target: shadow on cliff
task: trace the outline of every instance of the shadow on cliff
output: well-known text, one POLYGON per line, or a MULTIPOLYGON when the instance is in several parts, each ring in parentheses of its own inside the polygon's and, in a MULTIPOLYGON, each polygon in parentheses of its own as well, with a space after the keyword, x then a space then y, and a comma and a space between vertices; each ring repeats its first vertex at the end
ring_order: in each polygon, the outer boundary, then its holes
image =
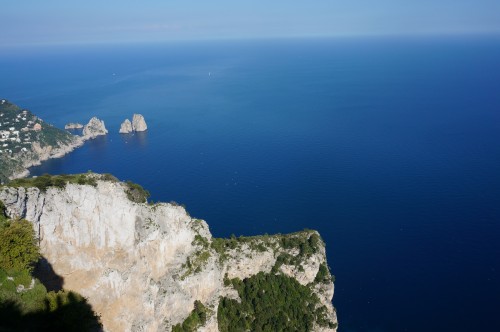
POLYGON ((25 313, 21 305, 15 301, 9 300, 0 302, 0 332, 11 332, 58 331, 94 332, 103 331, 98 317, 93 311, 91 306, 86 300, 77 294, 70 292, 50 293, 44 301, 44 308, 36 311, 25 313))
POLYGON ((16 290, 0 289, 0 332, 35 332, 56 331, 103 332, 99 316, 93 311, 92 307, 85 298, 76 293, 63 290, 64 278, 56 274, 51 264, 45 257, 41 257, 35 266, 32 276, 36 278, 45 286, 46 290, 42 290, 35 288, 25 293, 20 293, 16 290))
POLYGON ((64 278, 56 274, 51 264, 46 258, 42 256, 37 263, 33 272, 33 276, 38 279, 45 287, 49 291, 53 291, 57 292, 63 289, 64 282, 64 278))

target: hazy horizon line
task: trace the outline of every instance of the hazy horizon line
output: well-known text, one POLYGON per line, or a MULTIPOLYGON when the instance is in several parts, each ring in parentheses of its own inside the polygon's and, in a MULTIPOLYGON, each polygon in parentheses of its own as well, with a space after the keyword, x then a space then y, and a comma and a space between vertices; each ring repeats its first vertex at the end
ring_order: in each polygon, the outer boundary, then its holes
POLYGON ((500 31, 485 31, 481 32, 465 31, 459 32, 405 33, 365 33, 347 34, 299 35, 289 36, 285 35, 267 36, 215 37, 205 37, 197 38, 193 37, 181 38, 157 39, 151 39, 147 40, 141 39, 119 40, 67 41, 36 42, 14 43, 0 43, 0 49, 6 48, 43 47, 72 46, 113 45, 148 44, 157 44, 207 42, 232 41, 236 42, 241 41, 259 41, 282 40, 313 40, 330 39, 335 40, 358 39, 395 38, 407 38, 411 39, 418 38, 430 38, 463 37, 473 38, 496 37, 500 37, 500 31))

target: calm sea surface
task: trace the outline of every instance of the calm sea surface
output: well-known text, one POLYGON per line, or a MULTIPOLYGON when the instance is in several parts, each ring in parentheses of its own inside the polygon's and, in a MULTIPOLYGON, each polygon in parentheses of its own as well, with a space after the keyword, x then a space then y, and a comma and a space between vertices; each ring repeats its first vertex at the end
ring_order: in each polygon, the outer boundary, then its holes
POLYGON ((78 46, 5 49, 0 52, 0 98, 7 98, 61 128, 66 122, 86 122, 93 115, 103 118, 111 134, 93 141, 62 159, 52 160, 33 170, 33 174, 52 173, 107 172, 139 183, 151 191, 153 201, 176 201, 186 205, 191 215, 207 220, 214 236, 245 235, 296 231, 305 228, 318 229, 327 243, 328 260, 336 277, 335 305, 339 315, 341 331, 499 331, 500 270, 500 38, 478 38, 294 40, 180 43, 157 45, 78 46), (150 129, 141 135, 118 135, 119 124, 134 113, 143 113, 150 129))

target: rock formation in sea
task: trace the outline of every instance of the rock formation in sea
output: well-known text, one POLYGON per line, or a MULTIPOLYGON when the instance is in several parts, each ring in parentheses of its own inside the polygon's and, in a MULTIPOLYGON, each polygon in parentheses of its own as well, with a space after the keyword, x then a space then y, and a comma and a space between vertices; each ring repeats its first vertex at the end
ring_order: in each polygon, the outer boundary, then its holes
POLYGON ((205 221, 191 217, 183 207, 166 203, 148 204, 132 184, 120 182, 105 175, 87 174, 85 178, 62 186, 39 189, 35 187, 0 187, 0 200, 5 205, 7 216, 24 218, 32 222, 40 243, 41 254, 51 265, 55 273, 64 279, 64 289, 74 290, 86 297, 96 312, 101 315, 105 331, 170 331, 174 325, 184 322, 201 304, 206 309, 199 331, 219 331, 220 303, 232 303, 238 305, 240 296, 234 280, 247 280, 259 276, 287 278, 296 283, 295 287, 308 290, 315 301, 306 307, 310 310, 317 310, 319 318, 314 322, 312 331, 336 331, 337 319, 332 303, 334 285, 326 264, 325 245, 316 231, 306 231, 285 235, 222 239, 213 238, 205 221))
POLYGON ((126 133, 131 133, 133 131, 132 124, 129 119, 125 119, 123 123, 121 124, 120 128, 119 133, 128 134, 126 133))
POLYGON ((132 123, 129 119, 125 119, 120 128, 119 133, 127 134, 128 133, 135 132, 139 132, 146 131, 147 129, 147 125, 144 118, 141 114, 134 114, 133 116, 132 123))
POLYGON ((144 118, 141 114, 134 114, 133 116, 132 123, 132 127, 134 131, 139 132, 146 131, 147 129, 147 125, 144 118))
POLYGON ((84 140, 92 139, 102 135, 106 135, 108 132, 106 128, 105 127, 104 121, 100 120, 96 117, 94 117, 90 119, 90 121, 84 127, 82 132, 84 140))
POLYGON ((69 123, 65 125, 64 129, 69 130, 78 129, 82 129, 83 127, 83 125, 79 123, 69 123))

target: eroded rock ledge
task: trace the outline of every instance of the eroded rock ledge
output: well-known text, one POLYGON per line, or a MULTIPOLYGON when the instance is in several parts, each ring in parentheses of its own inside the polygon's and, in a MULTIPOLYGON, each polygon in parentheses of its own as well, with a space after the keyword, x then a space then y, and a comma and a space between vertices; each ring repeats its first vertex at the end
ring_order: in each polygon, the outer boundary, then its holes
POLYGON ((264 236, 224 239, 213 238, 205 221, 192 218, 183 207, 166 203, 148 204, 136 193, 143 188, 119 181, 108 175, 87 174, 52 179, 48 182, 22 179, 9 186, 0 187, 0 197, 10 217, 22 217, 32 222, 40 240, 41 253, 52 265, 54 271, 64 279, 64 288, 74 290, 87 297, 96 312, 100 314, 106 331, 170 331, 175 324, 182 323, 190 314, 196 302, 207 308, 207 317, 198 331, 218 331, 217 309, 222 298, 239 299, 238 293, 228 280, 235 278, 242 280, 260 273, 291 276, 317 296, 316 308, 323 308, 328 325, 315 324, 315 331, 336 331, 337 319, 331 302, 334 290, 333 280, 327 268, 324 244, 316 231, 305 231, 287 235, 264 236))

